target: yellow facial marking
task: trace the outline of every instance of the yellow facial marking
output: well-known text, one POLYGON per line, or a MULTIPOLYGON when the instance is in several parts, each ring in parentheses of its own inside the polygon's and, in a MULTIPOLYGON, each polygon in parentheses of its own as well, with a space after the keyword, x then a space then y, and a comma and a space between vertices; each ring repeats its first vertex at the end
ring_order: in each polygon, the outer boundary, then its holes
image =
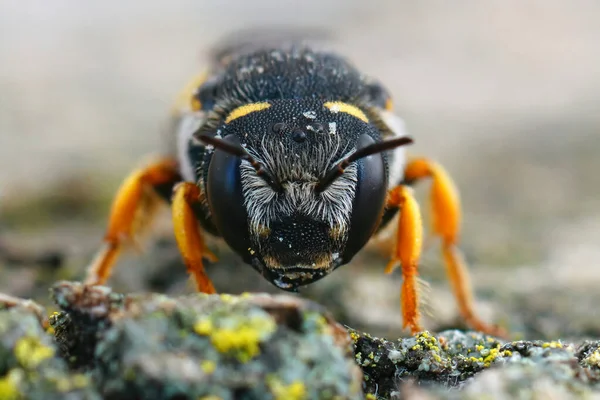
POLYGON ((197 98, 193 97, 191 100, 191 109, 194 111, 198 111, 202 108, 202 104, 197 98))
POLYGON ((224 123, 229 123, 234 120, 238 118, 242 117, 254 112, 261 111, 270 107, 271 107, 271 104, 264 102, 260 102, 258 103, 247 104, 234 109, 226 118, 224 123))
POLYGON ((347 103, 341 102, 335 102, 328 102, 324 103, 324 106, 329 109, 333 113, 342 112, 353 116, 361 120, 366 123, 370 122, 364 112, 357 107, 347 103))
POLYGON ((201 109, 201 104, 194 96, 199 87, 202 85, 208 76, 208 71, 205 71, 192 78, 187 84, 181 92, 172 108, 173 112, 179 112, 188 106, 194 111, 197 111, 201 109))
POLYGON ((385 110, 390 111, 393 109, 393 102, 391 98, 388 98, 385 103, 385 107, 384 105, 385 110))

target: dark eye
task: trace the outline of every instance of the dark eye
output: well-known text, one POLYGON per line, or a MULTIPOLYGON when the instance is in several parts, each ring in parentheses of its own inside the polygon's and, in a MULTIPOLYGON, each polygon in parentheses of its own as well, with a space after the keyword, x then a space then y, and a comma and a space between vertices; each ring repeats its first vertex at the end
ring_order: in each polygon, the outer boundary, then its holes
MULTIPOLYGON (((353 205, 353 209, 350 221, 350 227, 349 234, 343 256, 344 263, 349 262, 358 251, 365 245, 376 229, 384 209, 387 192, 385 181, 386 172, 381 152, 357 160, 358 171, 356 191, 353 205)), ((359 137, 357 144, 358 149, 372 144, 376 142, 368 135, 364 134, 359 137)))
MULTIPOLYGON (((223 238, 238 254, 243 255, 245 260, 250 260, 249 252, 250 242, 248 235, 248 219, 242 190, 240 168, 241 158, 215 148, 208 171, 207 194, 209 205, 213 214, 212 217, 215 225, 223 238)), ((236 145, 240 144, 236 135, 228 135, 223 140, 236 145)))

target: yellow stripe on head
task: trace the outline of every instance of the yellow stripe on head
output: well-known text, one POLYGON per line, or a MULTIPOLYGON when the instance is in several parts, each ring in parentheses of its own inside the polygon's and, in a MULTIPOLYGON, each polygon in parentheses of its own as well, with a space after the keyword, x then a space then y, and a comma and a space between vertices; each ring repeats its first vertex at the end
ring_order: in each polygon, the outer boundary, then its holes
POLYGON ((366 123, 370 122, 369 121, 365 113, 357 107, 353 105, 342 102, 337 101, 333 102, 328 102, 324 103, 324 106, 329 109, 333 113, 342 112, 353 116, 361 120, 366 123))
POLYGON ((388 111, 392 111, 393 109, 393 102, 391 98, 387 98, 385 102, 385 104, 384 109, 388 111))
POLYGON ((192 111, 197 111, 201 109, 201 103, 195 98, 195 94, 198 89, 206 80, 208 76, 208 71, 204 71, 197 75, 190 81, 186 85, 177 98, 172 108, 172 112, 175 113, 181 112, 187 107, 191 108, 192 111))
POLYGON ((248 104, 238 107, 229 113, 225 120, 225 123, 229 123, 236 119, 247 115, 254 112, 261 111, 270 107, 271 107, 271 104, 264 102, 260 102, 258 103, 254 103, 248 104))

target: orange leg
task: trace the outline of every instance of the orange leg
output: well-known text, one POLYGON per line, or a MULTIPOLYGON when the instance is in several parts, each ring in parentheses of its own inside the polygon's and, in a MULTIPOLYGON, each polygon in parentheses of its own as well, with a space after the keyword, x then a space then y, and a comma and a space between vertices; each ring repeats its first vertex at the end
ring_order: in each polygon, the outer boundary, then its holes
POLYGON ((388 193, 387 208, 397 207, 401 209, 398 225, 397 239, 391 261, 387 265, 385 272, 389 274, 401 264, 403 280, 401 295, 401 302, 403 317, 403 327, 409 327, 413 334, 422 330, 419 320, 417 280, 418 274, 418 264, 422 246, 423 235, 421 215, 419 206, 412 194, 410 189, 404 186, 397 186, 388 193))
POLYGON ((175 235, 180 252, 182 255, 188 271, 194 278, 198 291, 205 293, 216 293, 215 289, 209 277, 207 276, 203 266, 203 258, 207 258, 212 261, 216 261, 216 257, 205 245, 198 222, 194 214, 191 205, 200 201, 200 193, 198 188, 195 184, 187 182, 183 182, 175 186, 172 207, 172 213, 175 235))
POLYGON ((116 261, 118 256, 125 244, 132 242, 136 234, 141 232, 143 226, 147 226, 153 218, 152 211, 156 208, 159 199, 152 187, 164 184, 174 183, 181 179, 175 162, 170 159, 164 159, 153 163, 144 168, 134 171, 124 180, 113 201, 108 227, 104 239, 104 244, 89 268, 85 284, 92 285, 100 285, 106 282, 116 261))
POLYGON ((450 281, 462 316, 470 327, 491 335, 502 336, 507 334, 501 328, 485 323, 475 315, 472 287, 466 264, 459 249, 456 245, 458 241, 461 215, 459 194, 451 178, 441 166, 427 159, 420 158, 412 161, 407 165, 405 172, 405 179, 410 182, 425 178, 432 178, 432 185, 430 195, 430 202, 432 217, 432 233, 442 239, 442 252, 448 276, 450 281))

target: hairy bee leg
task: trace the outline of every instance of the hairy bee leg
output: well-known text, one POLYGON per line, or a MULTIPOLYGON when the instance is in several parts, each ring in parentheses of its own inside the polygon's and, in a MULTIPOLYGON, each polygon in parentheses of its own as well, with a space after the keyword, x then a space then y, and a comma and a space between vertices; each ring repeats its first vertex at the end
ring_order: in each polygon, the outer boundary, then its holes
POLYGON ((430 204, 432 216, 432 233, 442 239, 442 253, 448 276, 462 316, 472 328, 490 335, 505 336, 505 332, 500 328, 483 322, 476 314, 474 308, 473 292, 469 275, 466 264, 460 250, 457 246, 460 227, 461 214, 459 193, 453 181, 443 167, 432 161, 422 158, 410 161, 405 170, 405 179, 410 182, 426 178, 432 178, 432 185, 430 193, 430 204))
POLYGON ((417 288, 418 264, 422 248, 423 236, 422 220, 419 206, 412 194, 410 189, 404 186, 398 186, 388 191, 387 208, 400 208, 401 212, 398 221, 397 238, 391 261, 387 264, 385 272, 388 274, 401 264, 403 280, 401 292, 401 302, 403 317, 403 327, 409 327, 413 334, 422 330, 418 306, 418 292, 417 288))
POLYGON ((182 255, 188 271, 194 278, 198 291, 205 293, 217 293, 210 279, 205 272, 203 264, 203 257, 208 257, 216 260, 216 258, 205 246, 201 231, 192 209, 192 204, 197 203, 200 199, 200 192, 198 188, 195 184, 187 182, 182 182, 175 187, 172 205, 172 212, 175 235, 178 246, 182 255))
MULTIPOLYGON (((132 240, 136 232, 136 225, 141 222, 146 223, 151 221, 139 221, 141 213, 151 210, 156 204, 157 198, 153 198, 153 188, 160 185, 174 183, 181 179, 175 161, 171 159, 161 159, 145 167, 132 172, 122 183, 113 201, 108 226, 103 242, 103 246, 88 269, 86 284, 91 285, 97 285, 104 284, 110 275, 112 269, 125 243, 132 240)), ((152 215, 143 215, 148 219, 152 219, 152 215)))

